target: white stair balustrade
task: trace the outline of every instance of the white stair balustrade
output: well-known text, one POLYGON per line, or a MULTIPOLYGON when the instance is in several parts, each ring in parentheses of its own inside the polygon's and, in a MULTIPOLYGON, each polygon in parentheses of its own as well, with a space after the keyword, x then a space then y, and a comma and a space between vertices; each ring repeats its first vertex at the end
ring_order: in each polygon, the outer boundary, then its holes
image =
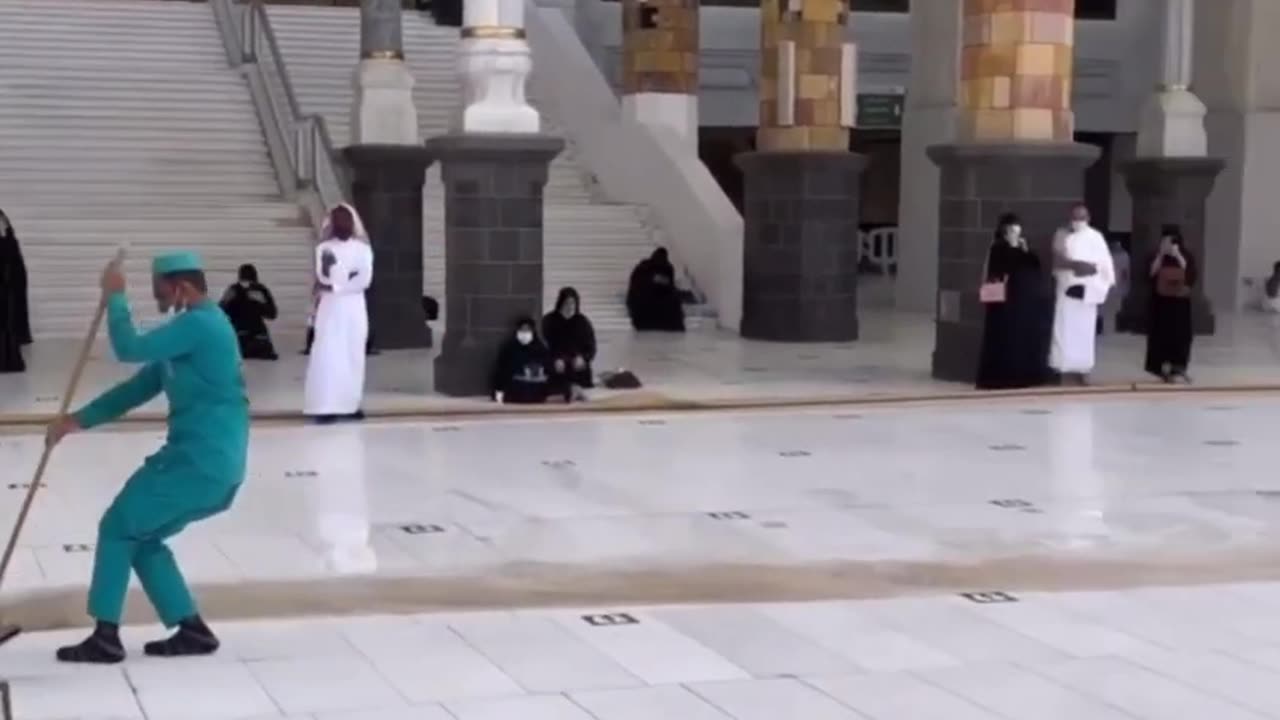
MULTIPOLYGON (((589 175, 575 159, 571 143, 552 164, 545 194, 544 262, 546 308, 550 308, 560 287, 574 285, 582 296, 583 308, 600 330, 629 327, 623 296, 631 268, 663 241, 661 232, 645 224, 641 207, 605 202, 589 190, 589 175)), ((354 66, 359 54, 358 9, 281 5, 269 7, 270 18, 303 111, 323 114, 339 148, 350 143, 350 115, 354 66)), ((414 92, 422 139, 449 132, 460 104, 460 84, 458 76, 458 28, 436 26, 425 13, 404 11, 404 53, 416 82, 414 92)), ((428 171, 424 197, 425 252, 424 291, 444 301, 444 207, 439 165, 433 165, 428 171)), ((556 121, 541 108, 545 130, 556 133, 556 121)))
POLYGON ((33 329, 38 338, 81 337, 97 302, 99 271, 120 244, 129 244, 130 297, 144 323, 156 319, 148 272, 152 254, 172 248, 198 251, 208 264, 211 293, 220 294, 242 263, 253 263, 281 306, 276 334, 295 335, 303 332, 310 305, 312 232, 296 203, 282 198, 243 77, 229 66, 209 5, 145 0, 0 0, 0 206, 9 215, 23 244, 29 275, 33 329))

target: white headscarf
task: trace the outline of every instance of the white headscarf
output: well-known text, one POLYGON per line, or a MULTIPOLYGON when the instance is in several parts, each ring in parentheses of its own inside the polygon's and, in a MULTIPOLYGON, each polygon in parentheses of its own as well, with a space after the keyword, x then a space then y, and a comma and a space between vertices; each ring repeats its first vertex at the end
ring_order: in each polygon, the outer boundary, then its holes
POLYGON ((340 203, 331 208, 321 229, 320 240, 322 242, 333 239, 331 224, 331 217, 333 210, 340 208, 344 208, 350 213, 353 220, 353 239, 361 240, 367 243, 370 242, 367 230, 360 215, 353 206, 347 203, 340 203))

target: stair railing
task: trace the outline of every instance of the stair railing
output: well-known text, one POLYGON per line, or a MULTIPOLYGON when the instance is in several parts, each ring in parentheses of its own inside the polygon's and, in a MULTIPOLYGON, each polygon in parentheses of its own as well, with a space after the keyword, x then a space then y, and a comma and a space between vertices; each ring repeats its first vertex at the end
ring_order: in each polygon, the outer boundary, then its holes
POLYGON ((325 119, 317 114, 304 114, 293 87, 264 3, 260 0, 210 0, 231 66, 241 69, 247 79, 255 107, 281 188, 286 197, 304 200, 314 226, 320 229, 328 209, 339 203, 349 202, 349 184, 342 167, 336 161, 337 156, 325 119))

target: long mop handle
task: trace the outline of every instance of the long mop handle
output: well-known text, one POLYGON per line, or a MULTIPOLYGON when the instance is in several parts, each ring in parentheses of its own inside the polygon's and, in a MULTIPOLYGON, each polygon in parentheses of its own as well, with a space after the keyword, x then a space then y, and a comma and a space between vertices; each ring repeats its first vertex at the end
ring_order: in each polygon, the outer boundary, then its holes
MULTIPOLYGON (((0 562, 0 586, 2 586, 28 515, 32 506, 52 453, 52 447, 46 443, 32 481, 28 488, 21 508, 0 562)), ((87 333, 82 343, 81 349, 61 401, 58 417, 63 417, 68 413, 76 390, 79 384, 88 361, 106 311, 106 294, 101 298, 87 333)), ((125 255, 125 248, 121 247, 115 254, 115 263, 122 263, 125 255)))

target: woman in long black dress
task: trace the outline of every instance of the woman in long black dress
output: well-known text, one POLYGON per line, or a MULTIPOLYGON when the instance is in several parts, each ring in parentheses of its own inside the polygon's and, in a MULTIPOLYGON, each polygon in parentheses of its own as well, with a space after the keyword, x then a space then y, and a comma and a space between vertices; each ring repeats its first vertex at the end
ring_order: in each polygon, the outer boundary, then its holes
POLYGON ((986 313, 976 385, 979 389, 1016 389, 1042 385, 1048 377, 1046 324, 1049 311, 1046 301, 1046 277, 1039 257, 1026 245, 1018 216, 1006 214, 1001 217, 988 253, 984 283, 1002 283, 1004 287, 1003 299, 986 298, 986 313))
POLYGON ((575 288, 565 287, 560 290, 554 310, 543 317, 542 330, 552 361, 552 376, 557 390, 563 392, 567 401, 584 399, 582 389, 594 387, 592 365, 597 352, 597 343, 593 326, 589 319, 581 312, 580 297, 575 288))
POLYGON ((1187 373, 1193 338, 1191 290, 1199 279, 1194 258, 1185 246, 1179 228, 1166 227, 1158 250, 1148 269, 1152 294, 1149 301, 1145 371, 1170 384, 1178 380, 1189 381, 1187 373))
POLYGON ((631 273, 626 300, 628 310, 634 329, 640 331, 685 332, 685 327, 682 298, 675 282, 675 269, 669 259, 668 251, 664 248, 657 248, 651 256, 638 263, 631 273))
POLYGON ((4 283, 0 288, 11 294, 12 300, 15 304, 12 313, 13 330, 20 345, 30 345, 33 340, 30 323, 28 293, 28 276, 19 241, 10 219, 0 209, 0 266, 4 267, 7 274, 4 283))
POLYGON ((550 375, 550 355, 548 349, 537 336, 535 320, 531 317, 522 317, 517 321, 513 334, 501 347, 493 372, 491 386, 494 399, 499 402, 515 404, 540 404, 546 402, 551 393, 552 383, 550 375))

